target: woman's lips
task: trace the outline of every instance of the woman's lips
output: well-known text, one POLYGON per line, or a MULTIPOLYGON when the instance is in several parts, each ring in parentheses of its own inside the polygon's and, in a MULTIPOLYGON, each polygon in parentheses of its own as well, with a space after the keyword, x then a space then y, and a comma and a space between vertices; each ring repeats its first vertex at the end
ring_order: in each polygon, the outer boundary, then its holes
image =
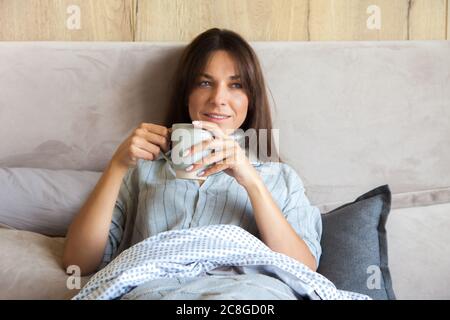
POLYGON ((221 122, 225 121, 230 118, 230 116, 222 117, 221 117, 216 116, 215 118, 213 114, 209 115, 211 114, 203 114, 203 116, 205 116, 209 121, 214 122, 221 122))

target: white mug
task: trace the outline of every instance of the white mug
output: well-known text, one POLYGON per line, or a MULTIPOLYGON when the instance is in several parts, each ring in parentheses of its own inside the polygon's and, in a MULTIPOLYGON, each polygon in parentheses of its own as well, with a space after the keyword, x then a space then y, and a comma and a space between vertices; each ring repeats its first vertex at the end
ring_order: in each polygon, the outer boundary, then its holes
POLYGON ((196 170, 187 172, 185 169, 191 165, 212 153, 211 149, 200 150, 203 152, 197 152, 184 157, 182 157, 183 152, 188 149, 204 140, 213 139, 213 133, 203 129, 194 127, 194 125, 190 123, 178 123, 173 125, 171 134, 172 148, 167 154, 162 153, 163 157, 170 163, 176 174, 177 178, 187 179, 206 180, 206 177, 200 177, 196 175, 200 172, 211 166, 201 167, 196 170))

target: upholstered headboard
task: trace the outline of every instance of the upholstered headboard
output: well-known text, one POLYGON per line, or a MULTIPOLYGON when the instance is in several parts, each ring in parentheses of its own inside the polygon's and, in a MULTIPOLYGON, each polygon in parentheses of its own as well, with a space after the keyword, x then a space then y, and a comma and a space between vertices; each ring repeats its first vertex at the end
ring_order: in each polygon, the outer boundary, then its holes
MULTIPOLYGON (((303 179, 310 200, 324 210, 330 209, 378 185, 389 184, 394 195, 393 207, 413 206, 450 201, 450 41, 420 41, 392 42, 252 42, 262 63, 268 85, 273 97, 275 128, 280 129, 280 150, 283 160, 293 166, 303 179)), ((102 170, 118 145, 135 126, 142 122, 162 123, 166 115, 167 93, 177 60, 184 43, 147 43, 5 42, 0 44, 0 166, 31 167, 61 169, 102 170)))

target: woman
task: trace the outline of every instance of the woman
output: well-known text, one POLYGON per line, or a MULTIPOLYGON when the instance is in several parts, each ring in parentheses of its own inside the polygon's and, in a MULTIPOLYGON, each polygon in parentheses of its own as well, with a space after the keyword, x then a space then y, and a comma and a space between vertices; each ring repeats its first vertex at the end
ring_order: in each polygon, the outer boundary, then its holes
MULTIPOLYGON (((82 275, 91 273, 105 265, 121 252, 137 242, 163 231, 213 224, 235 224, 256 235, 272 250, 292 257, 315 271, 320 257, 321 218, 318 209, 310 204, 304 193, 304 187, 296 172, 289 166, 280 162, 252 162, 247 158, 246 151, 229 134, 238 129, 254 129, 259 136, 259 129, 273 129, 263 75, 256 55, 248 43, 235 32, 213 28, 199 35, 184 50, 174 77, 172 96, 170 102, 171 117, 167 122, 167 126, 145 123, 141 124, 118 148, 92 193, 69 228, 63 259, 64 266, 79 265, 82 275), (170 128, 173 123, 193 122, 195 126, 213 132, 214 138, 191 148, 191 154, 203 148, 213 148, 214 152, 186 170, 193 170, 212 164, 209 168, 199 174, 208 178, 204 181, 176 179, 171 166, 161 156, 161 152, 167 152, 170 147, 170 128)), ((268 150, 273 158, 273 153, 270 133, 267 137, 268 150)))

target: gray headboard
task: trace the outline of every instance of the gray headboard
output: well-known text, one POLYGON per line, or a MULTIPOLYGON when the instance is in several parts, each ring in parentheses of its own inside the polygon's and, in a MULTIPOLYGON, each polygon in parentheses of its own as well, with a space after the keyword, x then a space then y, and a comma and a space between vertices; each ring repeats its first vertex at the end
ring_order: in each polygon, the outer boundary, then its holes
MULTIPOLYGON (((252 42, 261 60, 269 88, 273 96, 275 128, 280 129, 280 150, 283 160, 293 166, 302 178, 311 201, 327 210, 344 201, 348 201, 378 185, 389 184, 394 194, 394 207, 450 201, 450 41, 427 41, 387 42, 252 42)), ((184 43, 152 43, 2 42, 0 46, 0 166, 33 167, 59 169, 102 170, 118 145, 135 126, 142 122, 162 123, 166 116, 167 91, 176 62, 184 43)))

